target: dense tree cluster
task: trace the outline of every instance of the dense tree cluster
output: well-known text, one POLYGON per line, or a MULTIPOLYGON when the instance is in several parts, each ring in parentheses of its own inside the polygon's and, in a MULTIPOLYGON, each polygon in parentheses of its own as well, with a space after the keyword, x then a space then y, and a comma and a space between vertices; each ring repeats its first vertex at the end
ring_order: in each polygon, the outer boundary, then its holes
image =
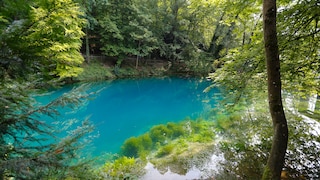
POLYGON ((159 58, 174 61, 185 61, 192 69, 207 72, 214 69, 207 68, 213 61, 225 55, 231 47, 234 47, 235 37, 234 32, 240 18, 247 18, 248 14, 259 10, 253 1, 245 3, 241 2, 232 3, 228 1, 212 1, 198 0, 194 1, 180 0, 169 1, 167 0, 131 0, 123 1, 112 0, 108 1, 91 1, 85 6, 89 7, 86 16, 91 25, 87 32, 85 44, 82 51, 89 55, 89 53, 101 53, 105 55, 115 57, 120 61, 129 56, 133 56, 139 58, 159 58))
MULTIPOLYGON (((81 125, 85 128, 75 130, 73 134, 58 143, 43 145, 37 134, 51 135, 52 129, 42 121, 40 114, 54 116, 58 114, 54 107, 65 106, 67 102, 77 105, 87 94, 71 94, 73 98, 67 95, 44 106, 37 106, 30 95, 39 87, 43 88, 51 82, 77 76, 82 70, 81 65, 84 60, 83 53, 90 62, 90 54, 101 54, 118 59, 118 65, 127 57, 143 58, 147 59, 158 58, 176 62, 181 62, 193 71, 216 72, 210 75, 214 86, 219 86, 226 95, 228 110, 235 111, 236 103, 249 104, 256 101, 260 93, 266 91, 267 72, 265 67, 264 46, 263 34, 262 7, 261 2, 250 0, 27 0, 0 0, 0 139, 0 178, 12 176, 19 178, 42 178, 65 171, 70 167, 67 161, 74 157, 73 153, 78 147, 78 140, 93 127, 86 121, 81 125), (25 142, 38 142, 36 146, 25 142)), ((277 29, 272 36, 278 37, 279 54, 281 67, 274 70, 281 72, 282 79, 268 84, 275 87, 282 83, 282 90, 279 85, 277 92, 281 91, 304 97, 319 93, 320 58, 320 35, 319 20, 320 5, 317 0, 297 1, 281 0, 277 3, 277 29)), ((288 156, 292 157, 294 153, 289 152, 288 156)), ((66 178, 64 173, 58 174, 66 178)))
POLYGON ((1 62, 1 74, 2 78, 9 77, 14 78, 19 77, 25 77, 29 74, 34 74, 41 72, 41 76, 48 76, 69 77, 77 75, 81 70, 79 67, 83 60, 79 50, 82 44, 81 38, 84 34, 82 30, 85 20, 80 17, 83 13, 79 10, 79 6, 71 0, 45 1, 34 1, 27 4, 23 1, 5 1, 1 1, 0 16, 2 21, 1 32, 1 62))

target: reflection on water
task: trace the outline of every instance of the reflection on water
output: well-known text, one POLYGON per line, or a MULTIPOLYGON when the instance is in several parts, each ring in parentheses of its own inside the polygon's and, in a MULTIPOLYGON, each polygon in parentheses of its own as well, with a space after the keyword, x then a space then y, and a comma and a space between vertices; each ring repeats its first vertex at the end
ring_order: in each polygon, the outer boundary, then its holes
POLYGON ((146 174, 140 179, 145 180, 151 180, 149 179, 156 180, 164 180, 162 179, 169 180, 184 180, 205 179, 209 179, 211 178, 221 170, 221 165, 219 165, 225 161, 224 155, 221 153, 219 154, 213 154, 207 164, 202 164, 202 167, 195 167, 195 166, 188 170, 186 174, 185 175, 181 175, 173 172, 171 172, 170 168, 164 173, 160 173, 151 163, 147 163, 146 167, 145 168, 146 170, 146 174))
POLYGON ((162 174, 155 168, 154 168, 153 164, 149 163, 148 162, 145 168, 147 173, 140 179, 145 180, 151 180, 149 179, 158 180, 164 180, 162 179, 171 180, 179 180, 194 179, 198 179, 201 177, 201 173, 200 170, 195 168, 188 171, 189 172, 185 175, 181 175, 171 172, 169 168, 168 171, 163 174, 162 174))

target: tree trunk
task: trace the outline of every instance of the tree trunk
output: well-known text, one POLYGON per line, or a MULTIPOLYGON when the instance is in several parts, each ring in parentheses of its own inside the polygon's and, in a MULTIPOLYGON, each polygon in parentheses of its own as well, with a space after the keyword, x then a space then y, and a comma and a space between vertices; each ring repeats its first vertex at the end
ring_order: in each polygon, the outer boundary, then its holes
POLYGON ((288 130, 287 123, 283 107, 281 93, 281 82, 279 52, 277 39, 276 24, 276 0, 263 0, 263 24, 264 38, 266 58, 267 69, 268 83, 268 87, 269 109, 271 114, 273 125, 273 139, 272 146, 269 158, 263 174, 263 180, 271 179, 274 180, 280 180, 282 168, 284 163, 288 140, 288 130))
POLYGON ((86 33, 85 37, 86 43, 85 42, 86 46, 86 60, 88 64, 90 61, 90 51, 89 38, 88 27, 86 27, 85 32, 86 33))
POLYGON ((214 54, 216 54, 216 52, 217 42, 216 42, 219 37, 220 35, 221 37, 222 32, 221 21, 222 21, 225 14, 225 11, 223 11, 222 15, 220 17, 219 21, 217 22, 215 30, 213 35, 211 39, 210 45, 207 52, 214 54))
POLYGON ((135 68, 138 69, 139 63, 139 56, 137 54, 136 59, 136 61, 135 68))
POLYGON ((139 61, 139 55, 141 50, 140 49, 140 39, 138 43, 138 47, 139 53, 137 54, 136 61, 135 68, 138 69, 139 61))

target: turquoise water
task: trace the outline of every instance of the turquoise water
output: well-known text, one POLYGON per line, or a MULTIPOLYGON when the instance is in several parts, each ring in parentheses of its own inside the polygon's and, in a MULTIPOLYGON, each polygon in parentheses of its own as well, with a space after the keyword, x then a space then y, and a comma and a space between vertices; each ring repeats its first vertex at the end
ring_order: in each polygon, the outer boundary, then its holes
MULTIPOLYGON (((101 155, 105 153, 118 153, 122 144, 128 137, 137 136, 146 132, 153 126, 158 124, 170 122, 178 122, 187 118, 195 119, 199 117, 208 118, 208 114, 216 104, 216 100, 219 99, 219 94, 217 89, 211 90, 209 94, 202 91, 211 84, 205 80, 182 78, 147 78, 145 79, 132 79, 108 81, 109 82, 94 83, 90 85, 90 89, 103 89, 95 99, 87 101, 82 106, 73 112, 68 112, 61 109, 61 115, 58 119, 62 121, 73 118, 82 120, 89 115, 91 120, 96 126, 95 134, 99 136, 94 139, 90 148, 93 156, 101 155)), ((63 88, 52 92, 37 98, 39 102, 46 103, 56 98, 63 93, 72 89, 72 86, 67 86, 63 88)))

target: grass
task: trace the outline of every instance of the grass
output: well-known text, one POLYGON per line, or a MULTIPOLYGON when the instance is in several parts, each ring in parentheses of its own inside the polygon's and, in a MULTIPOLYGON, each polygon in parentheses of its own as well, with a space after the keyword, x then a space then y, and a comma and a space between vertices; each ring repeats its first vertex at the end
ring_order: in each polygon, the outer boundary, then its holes
POLYGON ((134 64, 128 62, 124 62, 120 65, 116 65, 109 60, 104 61, 98 60, 91 60, 90 63, 84 63, 81 67, 85 70, 77 77, 74 80, 87 82, 88 81, 96 81, 108 79, 121 78, 141 77, 156 76, 162 76, 166 74, 167 70, 161 66, 162 67, 157 67, 150 65, 140 65, 137 69, 134 64))
POLYGON ((88 81, 96 81, 108 79, 112 79, 116 77, 113 73, 113 69, 109 67, 107 67, 102 63, 95 61, 96 62, 92 62, 89 64, 83 64, 84 71, 80 74, 78 76, 75 80, 87 82, 88 81))

